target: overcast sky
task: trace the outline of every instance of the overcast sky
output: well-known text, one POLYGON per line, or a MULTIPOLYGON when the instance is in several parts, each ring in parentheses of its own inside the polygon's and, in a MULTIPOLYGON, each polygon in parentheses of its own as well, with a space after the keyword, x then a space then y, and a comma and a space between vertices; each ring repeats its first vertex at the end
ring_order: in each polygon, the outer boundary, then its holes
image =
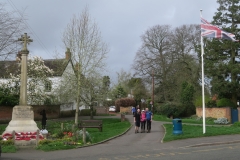
POLYGON ((40 56, 44 59, 51 59, 55 57, 56 51, 60 53, 64 56, 65 49, 62 40, 62 34, 67 25, 74 14, 77 15, 81 14, 83 9, 88 5, 90 15, 97 23, 102 35, 103 41, 107 43, 110 51, 109 51, 107 60, 108 68, 108 74, 112 80, 116 80, 117 74, 122 69, 126 71, 130 71, 137 51, 141 45, 141 41, 140 37, 146 30, 155 25, 163 25, 167 24, 176 27, 185 24, 200 24, 200 9, 203 9, 203 16, 206 20, 211 21, 218 7, 216 0, 0 0, 5 3, 7 10, 16 10, 23 11, 26 16, 26 22, 30 29, 24 30, 33 40, 33 41, 28 48, 31 55, 40 56))

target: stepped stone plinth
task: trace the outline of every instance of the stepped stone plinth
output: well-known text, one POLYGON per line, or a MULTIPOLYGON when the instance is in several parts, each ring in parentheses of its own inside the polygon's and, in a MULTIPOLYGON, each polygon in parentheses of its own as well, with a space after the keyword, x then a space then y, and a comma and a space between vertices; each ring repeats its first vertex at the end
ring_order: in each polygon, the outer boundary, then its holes
POLYGON ((34 120, 34 114, 32 106, 15 106, 13 109, 12 115, 12 119, 9 123, 9 124, 6 129, 4 133, 7 132, 12 132, 13 130, 17 133, 18 132, 35 132, 39 129, 38 128, 35 121, 34 120))

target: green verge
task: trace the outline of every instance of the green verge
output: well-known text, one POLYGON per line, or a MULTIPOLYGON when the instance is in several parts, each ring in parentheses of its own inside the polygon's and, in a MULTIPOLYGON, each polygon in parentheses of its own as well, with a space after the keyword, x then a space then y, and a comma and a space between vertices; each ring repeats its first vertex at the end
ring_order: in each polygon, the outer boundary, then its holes
POLYGON ((94 129, 90 128, 86 130, 90 133, 90 134, 92 141, 92 143, 98 143, 102 141, 106 140, 110 138, 118 135, 122 133, 128 129, 131 125, 129 121, 124 121, 122 122, 118 119, 113 119, 105 118, 107 119, 102 119, 103 121, 103 131, 101 132, 100 133, 98 129, 94 129))
MULTIPOLYGON (((17 149, 18 148, 13 145, 2 145, 2 153, 16 153, 17 149)), ((1 158, 0 157, 0 159, 1 159, 1 158)))
POLYGON ((226 135, 239 134, 240 132, 240 123, 234 123, 234 125, 230 126, 206 126, 206 132, 207 133, 203 134, 203 127, 200 125, 191 125, 183 124, 182 127, 183 134, 177 135, 173 135, 173 125, 171 124, 164 124, 166 131, 165 138, 164 136, 163 142, 166 142, 176 140, 191 138, 207 137, 211 136, 226 135))
MULTIPOLYGON (((192 118, 180 118, 182 121, 182 123, 186 123, 199 124, 203 124, 203 123, 202 119, 196 118, 198 117, 194 117, 192 118)), ((167 116, 161 115, 154 115, 153 118, 153 120, 158 121, 168 122, 172 122, 172 119, 165 117, 167 116)), ((206 119, 206 124, 211 125, 215 124, 214 121, 216 119, 212 118, 206 118, 205 121, 206 119)))
MULTIPOLYGON (((85 130, 89 133, 89 137, 87 137, 87 144, 83 144, 82 138, 77 139, 79 140, 74 140, 74 137, 70 138, 66 136, 60 139, 50 140, 43 141, 36 149, 42 150, 45 151, 62 150, 67 149, 72 149, 78 147, 86 146, 101 142, 108 139, 118 135, 122 133, 128 129, 131 125, 129 121, 125 121, 121 122, 122 121, 118 118, 105 118, 101 119, 103 122, 103 131, 101 132, 96 128, 88 128, 85 130), (73 145, 65 144, 68 142, 72 142, 77 143, 73 145)), ((58 121, 52 122, 48 122, 48 129, 49 133, 59 133, 59 128, 61 125, 61 123, 64 123, 64 126, 71 126, 74 124, 74 120, 69 120, 71 121, 59 122, 58 121)))
MULTIPOLYGON (((101 119, 103 122, 103 131, 101 132, 96 128, 92 128, 86 129, 90 136, 89 135, 88 143, 84 145, 82 141, 82 138, 79 138, 76 142, 76 139, 74 139, 74 136, 72 137, 65 136, 61 138, 56 137, 56 138, 45 139, 45 140, 40 141, 38 147, 36 147, 36 149, 46 151, 60 150, 71 149, 78 147, 80 147, 90 145, 104 141, 123 133, 131 126, 130 122, 126 120, 126 121, 121 122, 120 118, 105 118, 101 119), (73 144, 70 143, 75 143, 73 144)), ((47 128, 50 135, 58 135, 63 133, 61 130, 61 124, 63 123, 65 129, 68 128, 68 131, 74 123, 74 120, 69 120, 65 121, 59 120, 55 119, 57 120, 48 120, 47 123, 47 128)), ((2 151, 3 153, 7 153, 16 152, 17 148, 13 145, 9 144, 5 144, 3 145, 2 146, 2 151)), ((0 126, 0 130, 4 131, 7 126, 7 124, 1 124, 0 126)), ((39 128, 42 128, 39 126, 41 126, 40 122, 36 122, 39 128)), ((78 130, 80 129, 75 129, 78 130)))

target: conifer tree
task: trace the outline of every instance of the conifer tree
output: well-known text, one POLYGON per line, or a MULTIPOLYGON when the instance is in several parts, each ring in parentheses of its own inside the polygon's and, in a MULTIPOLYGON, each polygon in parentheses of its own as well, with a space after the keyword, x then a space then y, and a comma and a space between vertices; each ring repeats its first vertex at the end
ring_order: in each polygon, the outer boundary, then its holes
MULTIPOLYGON (((240 70, 240 43, 232 41, 221 39, 210 39, 205 40, 205 44, 204 48, 205 52, 205 74, 210 80, 211 78, 212 94, 218 94, 220 98, 228 98, 232 100, 236 105, 238 97, 240 90, 239 78, 240 70)), ((239 0, 218 0, 219 7, 213 18, 212 24, 217 26, 223 30, 234 34, 236 39, 239 40, 240 38, 240 31, 239 27, 240 23, 240 4, 239 0)))

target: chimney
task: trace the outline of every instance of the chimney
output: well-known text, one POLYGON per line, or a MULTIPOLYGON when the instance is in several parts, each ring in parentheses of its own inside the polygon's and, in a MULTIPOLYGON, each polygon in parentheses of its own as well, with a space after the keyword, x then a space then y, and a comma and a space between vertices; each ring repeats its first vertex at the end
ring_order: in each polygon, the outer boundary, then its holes
POLYGON ((67 51, 65 53, 65 59, 67 60, 71 59, 71 55, 70 48, 67 48, 67 51))
POLYGON ((21 52, 19 51, 16 56, 16 61, 19 62, 21 61, 21 52))

